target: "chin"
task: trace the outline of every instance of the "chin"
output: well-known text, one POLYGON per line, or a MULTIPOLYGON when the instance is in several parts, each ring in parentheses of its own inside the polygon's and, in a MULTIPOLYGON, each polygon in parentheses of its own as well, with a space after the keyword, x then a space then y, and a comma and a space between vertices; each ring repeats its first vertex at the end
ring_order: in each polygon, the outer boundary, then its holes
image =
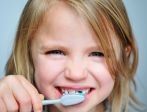
POLYGON ((92 107, 90 108, 90 106, 82 106, 79 103, 78 105, 74 105, 74 106, 68 106, 68 107, 64 107, 60 105, 60 106, 59 105, 56 105, 56 107, 55 107, 56 109, 54 109, 54 111, 51 111, 51 112, 94 112, 92 111, 93 109, 92 107), (56 110, 56 111, 55 111, 56 110))

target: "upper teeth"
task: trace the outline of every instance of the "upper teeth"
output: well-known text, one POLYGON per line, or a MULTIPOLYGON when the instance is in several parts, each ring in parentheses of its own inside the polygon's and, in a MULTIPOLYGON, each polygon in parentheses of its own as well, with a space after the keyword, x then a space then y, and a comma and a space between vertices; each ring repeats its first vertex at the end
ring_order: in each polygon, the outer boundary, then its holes
POLYGON ((63 89, 61 89, 63 95, 68 94, 83 94, 84 95, 88 93, 90 89, 78 90, 71 90, 67 89, 69 90, 63 89))

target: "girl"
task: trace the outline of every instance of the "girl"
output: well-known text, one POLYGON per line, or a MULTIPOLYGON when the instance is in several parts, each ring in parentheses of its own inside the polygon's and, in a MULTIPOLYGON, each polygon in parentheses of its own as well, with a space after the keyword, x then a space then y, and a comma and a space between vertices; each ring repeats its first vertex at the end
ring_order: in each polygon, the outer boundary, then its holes
POLYGON ((6 66, 6 77, 0 80, 0 111, 7 112, 17 111, 22 112, 28 112, 32 111, 39 112, 43 111, 52 112, 106 112, 104 111, 113 112, 126 112, 129 104, 137 103, 132 92, 130 85, 132 84, 136 70, 138 61, 138 57, 137 48, 125 8, 122 0, 28 0, 21 16, 12 53, 6 66), (47 106, 43 109, 41 102, 44 96, 47 99, 58 99, 64 94, 79 91, 85 92, 85 101, 77 105, 69 106, 65 107, 60 104, 47 106))

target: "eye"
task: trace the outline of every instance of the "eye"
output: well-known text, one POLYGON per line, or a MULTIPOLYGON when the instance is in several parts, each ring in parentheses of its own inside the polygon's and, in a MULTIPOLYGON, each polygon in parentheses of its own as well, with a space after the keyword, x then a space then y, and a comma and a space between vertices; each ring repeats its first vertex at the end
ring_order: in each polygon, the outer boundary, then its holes
POLYGON ((52 55, 65 55, 64 51, 60 50, 51 50, 46 52, 45 53, 45 54, 52 55))
POLYGON ((97 52, 92 52, 88 55, 90 56, 99 57, 104 57, 104 53, 96 51, 97 52))

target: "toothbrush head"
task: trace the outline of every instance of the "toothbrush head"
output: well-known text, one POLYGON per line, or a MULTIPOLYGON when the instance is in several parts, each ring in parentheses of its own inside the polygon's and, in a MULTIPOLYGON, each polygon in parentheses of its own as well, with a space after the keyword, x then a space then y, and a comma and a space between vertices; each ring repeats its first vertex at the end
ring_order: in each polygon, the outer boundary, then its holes
POLYGON ((86 99, 85 98, 83 94, 71 94, 67 95, 64 95, 62 96, 60 101, 62 105, 67 106, 69 106, 81 103, 82 102, 86 99))

